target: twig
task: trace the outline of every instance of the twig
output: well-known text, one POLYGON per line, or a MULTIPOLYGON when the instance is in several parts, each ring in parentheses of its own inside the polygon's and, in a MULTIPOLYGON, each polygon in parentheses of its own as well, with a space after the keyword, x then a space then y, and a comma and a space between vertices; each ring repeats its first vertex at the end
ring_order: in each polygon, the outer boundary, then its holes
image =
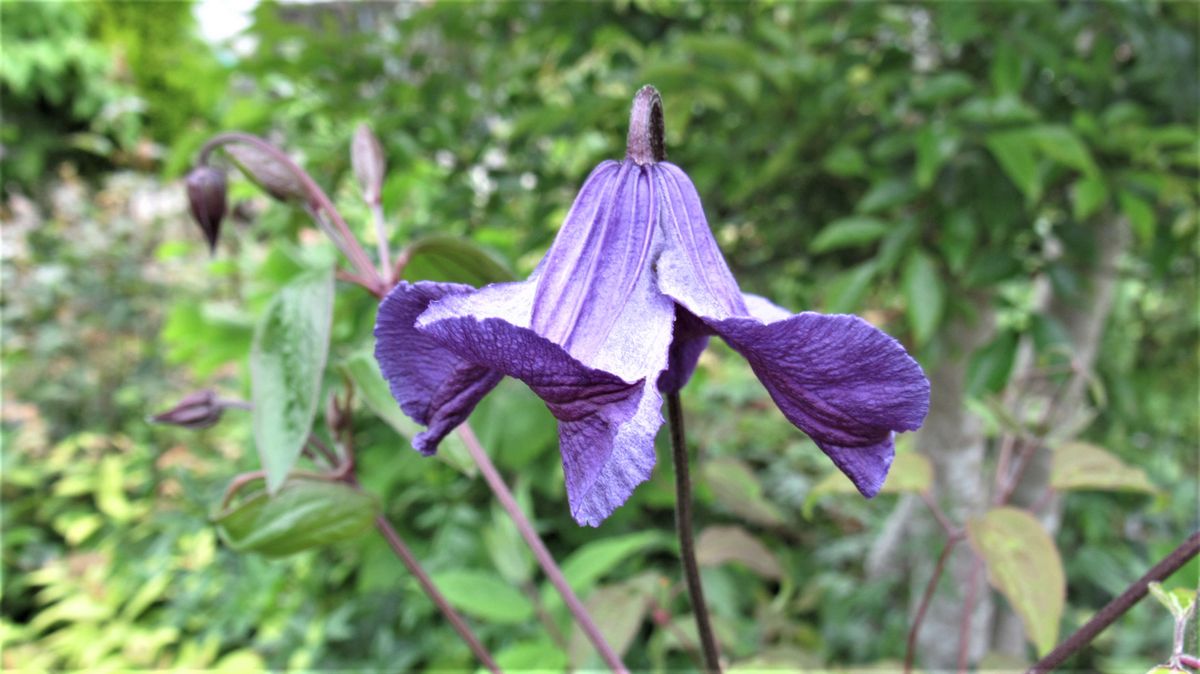
POLYGON ((1193 534, 1117 597, 1099 611, 1086 623, 1028 670, 1026 674, 1039 674, 1052 671, 1060 665, 1069 657, 1091 642, 1096 636, 1132 607, 1146 595, 1149 583, 1164 580, 1196 556, 1200 549, 1200 530, 1193 534))
POLYGON ((385 220, 381 204, 376 201, 370 204, 380 262, 379 268, 384 285, 389 288, 393 285, 389 246, 386 233, 385 220))
POLYGON ((924 591, 907 638, 904 666, 904 673, 908 674, 912 671, 912 667, 915 655, 915 647, 917 638, 931 600, 949 557, 960 537, 955 536, 947 540, 937 561, 930 579, 924 591))
POLYGON ((919 496, 929 509, 949 539, 953 539, 961 536, 961 530, 952 523, 928 491, 921 491, 919 496))
POLYGON ((959 647, 957 671, 961 674, 967 670, 970 651, 972 617, 979 583, 979 576, 983 567, 982 559, 976 555, 972 560, 968 578, 968 585, 965 596, 959 636, 959 647))
POLYGON ((607 665, 615 672, 627 673, 629 671, 601 633, 588 612, 568 583, 551 555, 518 504, 468 424, 464 423, 457 430, 486 481, 503 508, 513 521, 552 585, 557 589, 568 609, 607 665))
POLYGON ((477 638, 465 621, 453 608, 439 591, 395 530, 382 514, 375 518, 376 527, 387 541, 393 551, 407 569, 416 579, 426 594, 451 624, 479 661, 494 674, 500 674, 501 670, 490 653, 477 638))
POLYGON ((667 393, 669 423, 675 470, 676 498, 676 525, 680 542, 680 555, 707 671, 720 672, 719 653, 712 629, 697 563, 692 526, 692 499, 689 466, 680 398, 678 392, 667 393))
POLYGON ((284 165, 303 185, 309 200, 326 213, 336 227, 340 237, 334 238, 334 241, 355 267, 361 277, 371 280, 368 289, 381 298, 386 292, 383 277, 372 265, 365 252, 332 202, 306 171, 301 168, 283 151, 271 143, 257 136, 241 132, 225 132, 212 137, 199 151, 199 161, 202 165, 212 151, 223 144, 234 142, 249 144, 268 154, 276 161, 284 165))

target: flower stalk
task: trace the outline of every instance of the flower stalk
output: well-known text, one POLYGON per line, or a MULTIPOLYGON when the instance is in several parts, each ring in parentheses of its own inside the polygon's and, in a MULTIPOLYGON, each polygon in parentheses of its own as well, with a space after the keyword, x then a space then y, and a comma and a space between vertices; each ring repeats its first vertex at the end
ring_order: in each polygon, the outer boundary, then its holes
POLYGON ((305 207, 310 207, 310 212, 354 267, 365 288, 377 296, 382 297, 388 289, 384 278, 372 264, 367 255, 330 199, 311 177, 284 152, 272 144, 254 135, 240 132, 229 132, 215 135, 199 150, 198 163, 204 166, 213 151, 225 144, 236 143, 250 145, 270 158, 300 182, 308 202, 305 207), (322 213, 332 222, 333 228, 326 228, 320 217, 322 213))
POLYGON ((463 423, 457 431, 490 488, 503 508, 512 520, 550 582, 556 588, 573 617, 611 671, 625 673, 629 671, 601 633, 587 610, 572 589, 541 539, 521 509, 468 423, 463 423))
POLYGON ((696 556, 692 520, 692 494, 681 401, 678 392, 667 394, 668 417, 675 470, 676 500, 676 526, 680 543, 680 555, 686 582, 695 618, 706 670, 710 672, 720 672, 719 654, 704 596, 696 556))

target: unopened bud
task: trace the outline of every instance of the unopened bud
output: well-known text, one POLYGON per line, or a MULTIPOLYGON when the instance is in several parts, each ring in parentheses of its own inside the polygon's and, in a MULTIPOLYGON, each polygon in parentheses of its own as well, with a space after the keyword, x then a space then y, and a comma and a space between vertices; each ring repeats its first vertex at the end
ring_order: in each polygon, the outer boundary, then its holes
POLYGON ((227 185, 224 173, 216 168, 205 166, 201 166, 192 170, 185 179, 190 210, 194 219, 201 228, 210 247, 210 251, 215 250, 219 235, 221 222, 226 212, 226 199, 227 185))
POLYGON ((380 200, 385 171, 385 162, 382 148, 377 138, 366 124, 360 124, 357 128, 351 144, 351 156, 353 171, 363 191, 364 200, 369 204, 378 204, 380 200))
POLYGON ((152 422, 178 426, 195 430, 206 428, 215 424, 221 419, 225 405, 221 403, 214 391, 206 389, 189 394, 174 407, 166 411, 151 417, 152 422))
POLYGON ((235 142, 221 146, 245 174, 278 201, 306 200, 306 191, 302 181, 289 166, 266 151, 252 144, 235 142))

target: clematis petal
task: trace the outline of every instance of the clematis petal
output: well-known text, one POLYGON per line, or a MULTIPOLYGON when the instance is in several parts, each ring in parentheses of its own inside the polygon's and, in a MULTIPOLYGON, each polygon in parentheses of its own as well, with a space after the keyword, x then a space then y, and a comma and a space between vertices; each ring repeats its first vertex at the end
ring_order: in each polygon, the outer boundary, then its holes
POLYGON ((858 317, 807 312, 766 324, 754 318, 730 318, 706 323, 746 359, 786 417, 814 440, 852 480, 864 496, 874 496, 883 483, 893 455, 892 432, 918 429, 928 412, 929 384, 921 369, 897 341, 858 317))
POLYGON ((656 180, 662 193, 664 246, 656 268, 660 290, 694 314, 707 320, 749 315, 742 294, 719 249, 706 220, 695 187, 684 172, 670 163, 664 162, 654 165, 656 180))
POLYGON ((659 376, 658 387, 662 393, 675 393, 682 389, 693 373, 701 354, 706 347, 712 332, 705 323, 681 306, 676 305, 673 337, 669 353, 668 368, 659 376))
POLYGON ((466 419, 479 401, 498 384, 503 375, 461 359, 415 328, 415 320, 432 302, 445 297, 473 292, 473 287, 457 284, 422 282, 411 284, 402 281, 381 303, 375 329, 376 344, 375 356, 392 393, 405 413, 428 429, 414 438, 414 447, 424 455, 432 455, 443 438, 466 419))
POLYGON ((662 423, 661 396, 655 384, 667 366, 675 304, 658 290, 652 268, 662 244, 654 184, 648 167, 606 161, 589 176, 548 254, 528 282, 490 286, 469 294, 450 295, 432 305, 417 319, 416 328, 462 359, 525 381, 546 403, 559 422, 560 444, 571 512, 579 523, 597 525, 628 497, 635 486, 648 478, 654 463, 654 437, 662 423))
POLYGON ((630 383, 613 374, 584 365, 558 345, 530 330, 496 317, 479 318, 467 315, 449 315, 446 307, 436 305, 417 322, 420 331, 451 349, 458 357, 524 381, 543 400, 559 422, 560 445, 571 513, 579 523, 596 526, 627 499, 635 486, 649 478, 655 459, 653 441, 661 422, 661 397, 643 378, 630 383))

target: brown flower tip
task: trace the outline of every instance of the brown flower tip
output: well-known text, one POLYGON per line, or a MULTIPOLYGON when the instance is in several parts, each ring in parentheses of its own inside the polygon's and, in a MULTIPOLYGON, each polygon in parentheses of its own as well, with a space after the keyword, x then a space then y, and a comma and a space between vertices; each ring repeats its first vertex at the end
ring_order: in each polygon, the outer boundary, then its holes
POLYGON ((637 92, 632 105, 627 146, 627 157, 639 165, 646 165, 665 160, 664 127, 662 101, 659 92, 652 85, 646 85, 637 92))

